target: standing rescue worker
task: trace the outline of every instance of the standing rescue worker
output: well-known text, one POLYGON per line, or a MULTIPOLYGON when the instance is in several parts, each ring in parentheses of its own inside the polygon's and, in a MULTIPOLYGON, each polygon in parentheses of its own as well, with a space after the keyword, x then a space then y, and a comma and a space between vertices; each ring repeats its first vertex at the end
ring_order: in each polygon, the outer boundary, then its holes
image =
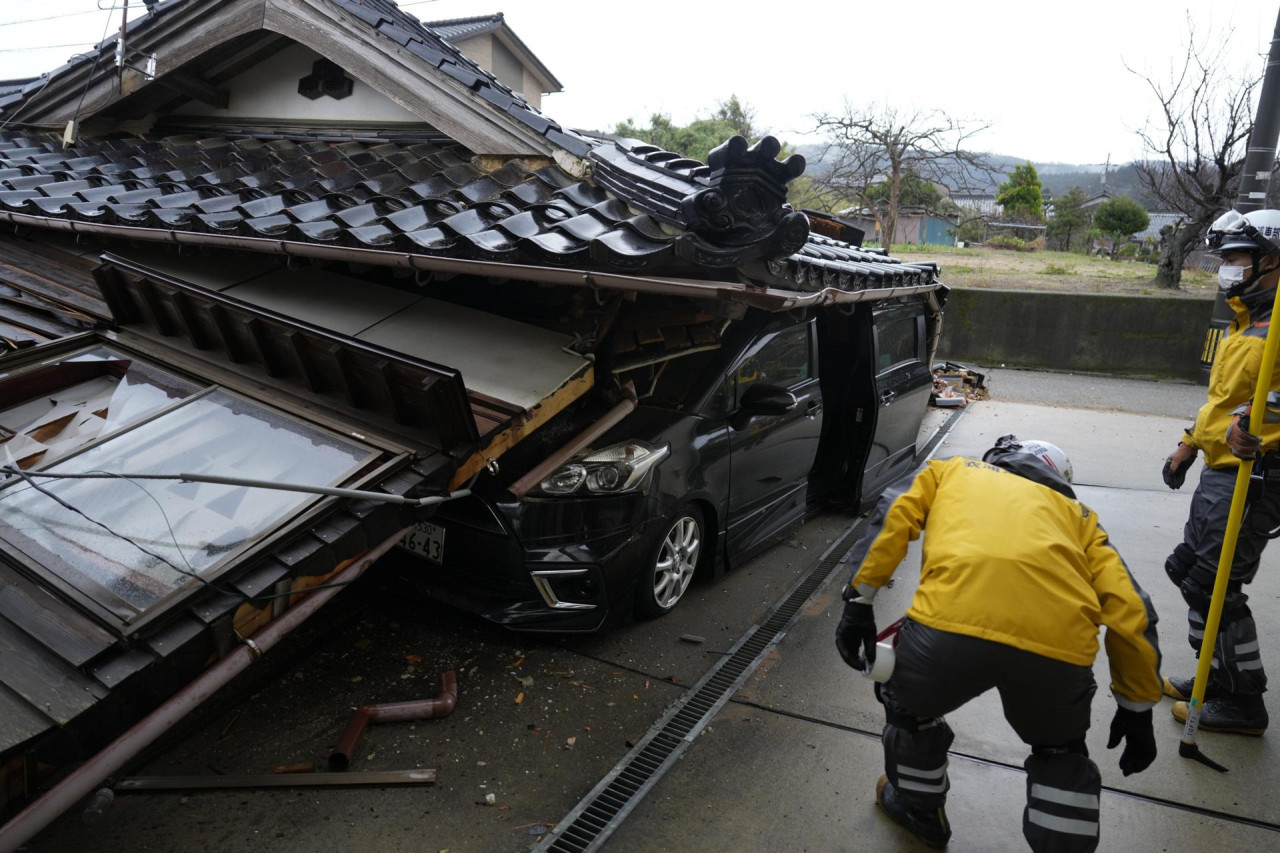
MULTIPOLYGON (((1222 257, 1218 285, 1236 315, 1218 346, 1210 377, 1208 398, 1174 452, 1164 461, 1163 476, 1169 488, 1179 488, 1198 453, 1203 450, 1205 465, 1192 500, 1183 540, 1166 560, 1166 571, 1189 605, 1189 643, 1199 655, 1240 460, 1254 460, 1253 480, 1235 551, 1199 727, 1203 730, 1261 735, 1269 725, 1262 695, 1267 688, 1256 628, 1243 588, 1257 574, 1263 549, 1280 523, 1280 421, 1275 410, 1280 370, 1274 371, 1266 418, 1253 418, 1250 409, 1260 370, 1280 269, 1280 210, 1258 210, 1245 215, 1231 210, 1212 225, 1206 238, 1211 249, 1222 257)), ((1173 705, 1173 717, 1185 723, 1195 678, 1170 678, 1164 680, 1164 692, 1179 701, 1173 705)))
POLYGON ((1117 710, 1111 725, 1108 749, 1127 741, 1119 762, 1125 776, 1146 769, 1156 756, 1151 707, 1162 698, 1155 614, 1149 600, 1111 544, 1095 513, 1074 498, 1069 460, 1057 446, 1004 435, 981 461, 960 457, 931 462, 910 481, 904 479, 887 490, 849 560, 858 568, 844 592, 845 608, 835 642, 846 664, 865 671, 874 661, 876 631, 872 602, 926 525, 920 582, 897 637, 893 671, 877 692, 887 711, 883 737, 886 773, 877 782, 877 802, 888 815, 933 847, 945 846, 951 834, 944 807, 949 784, 946 755, 954 734, 942 717, 993 687, 999 691, 1006 719, 1032 752, 1026 761, 1027 797, 1022 829, 1032 851, 1092 852, 1098 845, 1101 778, 1084 744, 1095 686, 1092 667, 1098 648, 1098 627, 1103 624, 1117 710))

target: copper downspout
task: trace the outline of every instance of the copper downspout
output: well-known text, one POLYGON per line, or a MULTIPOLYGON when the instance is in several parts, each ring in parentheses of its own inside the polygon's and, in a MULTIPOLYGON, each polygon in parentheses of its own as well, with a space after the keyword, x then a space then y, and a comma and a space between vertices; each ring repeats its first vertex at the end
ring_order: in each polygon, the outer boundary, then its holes
POLYGON ((529 490, 619 422, 636 408, 637 402, 634 386, 629 382, 622 387, 626 398, 617 404, 598 420, 589 426, 537 466, 520 478, 509 487, 508 491, 518 499, 522 499, 529 490))
POLYGON ((337 744, 329 756, 330 770, 341 771, 348 769, 355 748, 367 725, 371 723, 402 722, 447 716, 454 710, 457 696, 456 674, 452 669, 438 674, 439 696, 430 699, 366 705, 357 709, 352 715, 337 744))
MULTIPOLYGON (((223 658, 77 769, 0 828, 0 853, 10 853, 31 839, 63 813, 89 794, 140 752, 274 646, 341 590, 342 586, 333 586, 310 593, 223 658)), ((406 527, 370 551, 365 556, 331 580, 330 584, 347 584, 357 579, 412 528, 406 527)))

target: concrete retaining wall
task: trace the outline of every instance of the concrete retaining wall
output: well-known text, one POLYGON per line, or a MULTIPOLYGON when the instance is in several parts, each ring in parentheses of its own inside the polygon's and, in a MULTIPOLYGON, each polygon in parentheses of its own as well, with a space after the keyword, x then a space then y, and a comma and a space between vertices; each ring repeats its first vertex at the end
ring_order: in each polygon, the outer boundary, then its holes
POLYGON ((1021 291, 956 287, 947 298, 938 358, 991 366, 1001 365, 1058 370, 1197 380, 1199 376, 1199 361, 1213 307, 1213 299, 1021 291))

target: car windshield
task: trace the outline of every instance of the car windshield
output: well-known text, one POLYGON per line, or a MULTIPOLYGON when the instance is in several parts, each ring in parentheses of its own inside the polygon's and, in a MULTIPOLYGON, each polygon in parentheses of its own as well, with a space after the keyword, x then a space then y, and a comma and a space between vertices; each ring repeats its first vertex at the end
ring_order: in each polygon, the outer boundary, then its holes
POLYGON ((714 372, 722 356, 720 348, 716 347, 671 359, 641 371, 634 371, 632 377, 637 386, 637 393, 645 403, 673 408, 680 408, 697 402, 693 397, 700 397, 702 391, 719 376, 708 376, 708 372, 714 372))

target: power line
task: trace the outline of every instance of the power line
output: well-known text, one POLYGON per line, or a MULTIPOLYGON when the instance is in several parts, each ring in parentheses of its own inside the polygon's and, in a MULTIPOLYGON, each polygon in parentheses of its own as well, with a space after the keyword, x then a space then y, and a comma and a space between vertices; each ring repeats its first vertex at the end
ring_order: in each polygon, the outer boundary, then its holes
POLYGON ((90 44, 82 41, 74 43, 51 45, 26 47, 0 48, 0 52, 11 52, 34 51, 59 48, 78 47, 82 47, 90 44))
POLYGON ((1 22, 0 27, 47 21, 80 15, 91 14, 100 10, 92 9, 43 17, 1 22))

